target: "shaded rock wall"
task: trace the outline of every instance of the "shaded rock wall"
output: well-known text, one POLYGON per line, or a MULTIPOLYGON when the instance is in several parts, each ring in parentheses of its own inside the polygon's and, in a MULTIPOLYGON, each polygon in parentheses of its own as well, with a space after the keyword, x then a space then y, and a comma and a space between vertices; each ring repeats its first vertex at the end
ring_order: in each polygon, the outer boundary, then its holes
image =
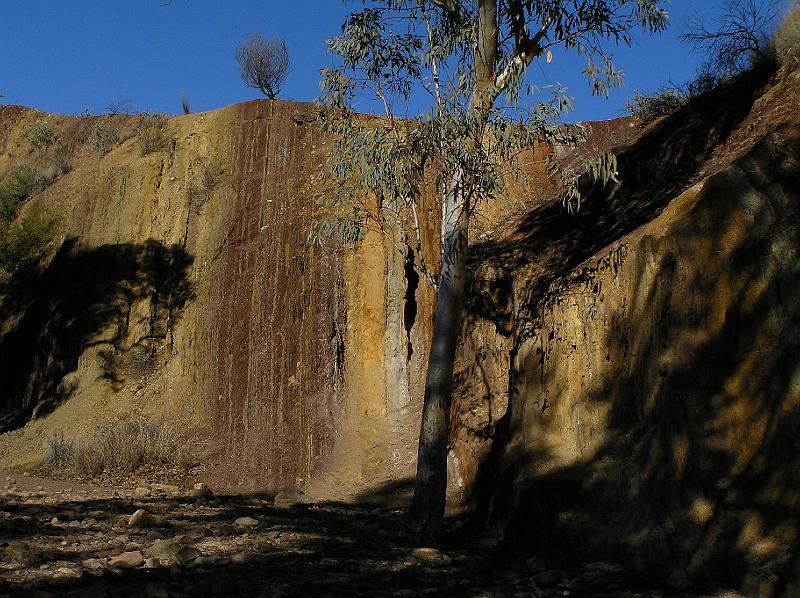
POLYGON ((483 487, 483 508, 508 541, 530 547, 557 560, 618 556, 648 575, 685 571, 697 585, 730 584, 762 596, 796 594, 800 524, 800 270, 800 170, 800 143, 796 128, 780 128, 728 168, 684 192, 654 220, 614 243, 549 287, 535 305, 524 305, 525 273, 503 288, 512 310, 535 312, 510 334, 482 319, 467 343, 487 381, 486 407, 505 414, 479 467, 490 467, 491 487, 483 487))

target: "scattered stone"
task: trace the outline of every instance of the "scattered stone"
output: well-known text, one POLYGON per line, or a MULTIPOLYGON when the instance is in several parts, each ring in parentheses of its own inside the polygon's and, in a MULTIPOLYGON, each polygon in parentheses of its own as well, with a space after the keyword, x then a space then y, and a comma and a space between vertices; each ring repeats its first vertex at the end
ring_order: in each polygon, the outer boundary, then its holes
POLYGON ((249 563, 251 559, 249 554, 245 552, 238 552, 231 556, 230 560, 233 564, 242 565, 249 563))
POLYGON ((82 561, 82 566, 86 569, 94 571, 102 569, 106 567, 108 561, 105 559, 90 558, 82 561))
POLYGON ((68 527, 73 528, 79 528, 81 527, 81 523, 75 519, 68 524, 68 527))
POLYGON ((179 492, 180 488, 176 485, 164 484, 160 484, 154 483, 150 485, 152 491, 168 493, 179 492))
POLYGON ((295 505, 308 503, 308 500, 305 494, 299 490, 284 490, 276 495, 274 499, 274 506, 278 508, 288 508, 295 505))
POLYGON ((155 516, 144 509, 139 509, 129 518, 128 525, 131 527, 136 527, 140 528, 149 527, 157 527, 162 525, 162 521, 160 517, 155 516))
POLYGON ((194 537, 188 534, 180 534, 173 537, 174 541, 180 544, 189 545, 193 545, 195 542, 194 537))
POLYGON ((259 521, 251 517, 240 517, 235 520, 234 524, 238 527, 247 527, 251 528, 258 527, 259 521))
POLYGON ((137 498, 143 498, 148 497, 151 495, 151 491, 149 488, 141 487, 137 487, 134 491, 134 497, 137 498))
POLYGON ((125 552, 113 558, 109 562, 109 566, 113 568, 128 569, 139 567, 144 564, 144 557, 140 551, 133 551, 131 552, 125 552))
POLYGON ((175 560, 177 552, 183 547, 179 543, 172 540, 158 540, 149 548, 145 550, 145 554, 149 557, 160 559, 170 559, 175 560))
POLYGON ((207 568, 213 565, 213 561, 209 558, 204 556, 200 556, 195 559, 193 563, 196 567, 201 568, 207 568))
POLYGON ((149 569, 157 569, 161 568, 161 564, 159 559, 154 557, 149 557, 145 559, 144 568, 149 569))
POLYGON ((445 555, 436 549, 428 547, 422 547, 412 550, 411 556, 419 560, 428 562, 445 563, 450 562, 450 558, 445 555))
POLYGON ((164 538, 164 536, 160 531, 156 530, 149 530, 146 535, 146 538, 151 541, 162 539, 164 538))
POLYGON ((530 557, 526 562, 527 567, 531 574, 536 574, 541 573, 546 571, 547 567, 544 561, 536 557, 530 557))
POLYGON ((194 498, 207 498, 212 497, 213 493, 209 487, 204 483, 198 483, 193 485, 190 495, 194 498))
POLYGON ((537 587, 547 589, 556 587, 563 579, 563 572, 559 570, 549 570, 538 574, 533 577, 533 581, 537 587))
POLYGON ((222 525, 218 525, 213 527, 212 532, 214 537, 227 537, 232 535, 236 532, 233 526, 226 524, 222 525))
POLYGON ((61 523, 58 518, 59 517, 54 517, 50 520, 50 524, 53 526, 57 526, 61 525, 61 523))
POLYGON ((23 542, 15 541, 8 544, 3 551, 5 558, 12 561, 23 563, 29 563, 33 561, 36 555, 29 545, 23 542))
POLYGON ((57 568, 53 574, 53 578, 62 580, 67 579, 80 579, 82 576, 81 572, 75 569, 70 568, 66 567, 57 568))
POLYGON ((179 549, 175 555, 175 560, 179 565, 183 565, 194 561, 201 556, 201 552, 195 548, 190 546, 184 546, 179 549))

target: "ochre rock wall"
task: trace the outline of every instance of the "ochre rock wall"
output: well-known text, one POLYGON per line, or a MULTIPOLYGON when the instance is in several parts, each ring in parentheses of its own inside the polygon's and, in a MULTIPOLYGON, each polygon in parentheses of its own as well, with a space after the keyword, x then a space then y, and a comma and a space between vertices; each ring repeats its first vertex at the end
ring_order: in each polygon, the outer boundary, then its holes
POLYGON ((18 355, 0 359, 0 400, 8 429, 36 414, 29 424, 0 438, 3 465, 31 465, 43 456, 43 438, 59 431, 78 437, 115 418, 142 417, 184 430, 210 466, 205 475, 220 487, 268 491, 298 486, 321 496, 340 496, 413 473, 420 391, 431 322, 432 290, 423 282, 407 297, 403 258, 384 239, 372 234, 355 248, 315 247, 306 242, 315 207, 314 182, 323 160, 321 133, 309 120, 310 105, 260 101, 167 120, 164 149, 142 156, 137 136, 138 116, 103 117, 120 131, 121 143, 102 157, 88 148, 89 129, 99 118, 57 117, 15 107, 0 107, 1 172, 21 162, 44 162, 23 136, 38 119, 54 127, 74 166, 33 200, 60 217, 64 243, 54 262, 38 276, 36 298, 4 315, 4 343, 18 355), (404 322, 405 303, 415 301, 414 322, 404 322), (414 354, 408 359, 409 335, 414 354))

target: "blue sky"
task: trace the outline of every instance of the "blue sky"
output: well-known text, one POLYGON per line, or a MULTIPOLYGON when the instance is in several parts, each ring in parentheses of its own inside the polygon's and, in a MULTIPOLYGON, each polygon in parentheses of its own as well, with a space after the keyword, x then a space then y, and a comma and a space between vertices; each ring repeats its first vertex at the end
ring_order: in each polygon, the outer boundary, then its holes
MULTIPOLYGON (((0 102, 20 104, 63 114, 76 114, 87 110, 98 114, 120 99, 131 100, 130 109, 179 113, 181 92, 186 94, 194 111, 204 111, 259 97, 241 82, 233 55, 242 39, 253 32, 286 38, 293 65, 281 98, 310 102, 319 94, 319 69, 330 65, 332 59, 326 54, 325 39, 337 34, 344 17, 359 4, 343 6, 339 0, 225 0, 175 0, 167 7, 162 0, 4 0, 0 30, 0 92, 6 95, 0 102)), ((637 89, 653 90, 671 80, 682 83, 690 78, 701 58, 690 54, 676 38, 692 11, 708 11, 716 0, 674 0, 670 6, 672 29, 658 36, 638 35, 633 47, 617 51, 616 63, 626 74, 625 88, 613 92, 609 100, 592 98, 575 60, 557 55, 547 68, 533 67, 532 80, 540 86, 557 82, 566 85, 575 99, 575 120, 596 120, 622 115, 625 100, 637 89)))

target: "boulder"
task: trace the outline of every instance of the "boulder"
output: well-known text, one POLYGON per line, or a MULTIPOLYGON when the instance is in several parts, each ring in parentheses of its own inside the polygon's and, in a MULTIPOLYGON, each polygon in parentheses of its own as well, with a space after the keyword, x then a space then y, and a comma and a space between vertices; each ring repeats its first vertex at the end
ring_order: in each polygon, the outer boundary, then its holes
POLYGON ((144 564, 144 557, 140 551, 133 551, 129 552, 125 552, 113 558, 109 562, 109 566, 113 568, 122 569, 130 569, 139 567, 144 564))
POLYGON ((254 528, 259 526, 259 522, 257 519, 250 517, 240 517, 235 520, 234 524, 238 527, 254 528))
POLYGON ((145 528, 146 527, 157 527, 163 524, 161 518, 150 513, 144 509, 139 509, 132 515, 128 521, 129 527, 145 528))

